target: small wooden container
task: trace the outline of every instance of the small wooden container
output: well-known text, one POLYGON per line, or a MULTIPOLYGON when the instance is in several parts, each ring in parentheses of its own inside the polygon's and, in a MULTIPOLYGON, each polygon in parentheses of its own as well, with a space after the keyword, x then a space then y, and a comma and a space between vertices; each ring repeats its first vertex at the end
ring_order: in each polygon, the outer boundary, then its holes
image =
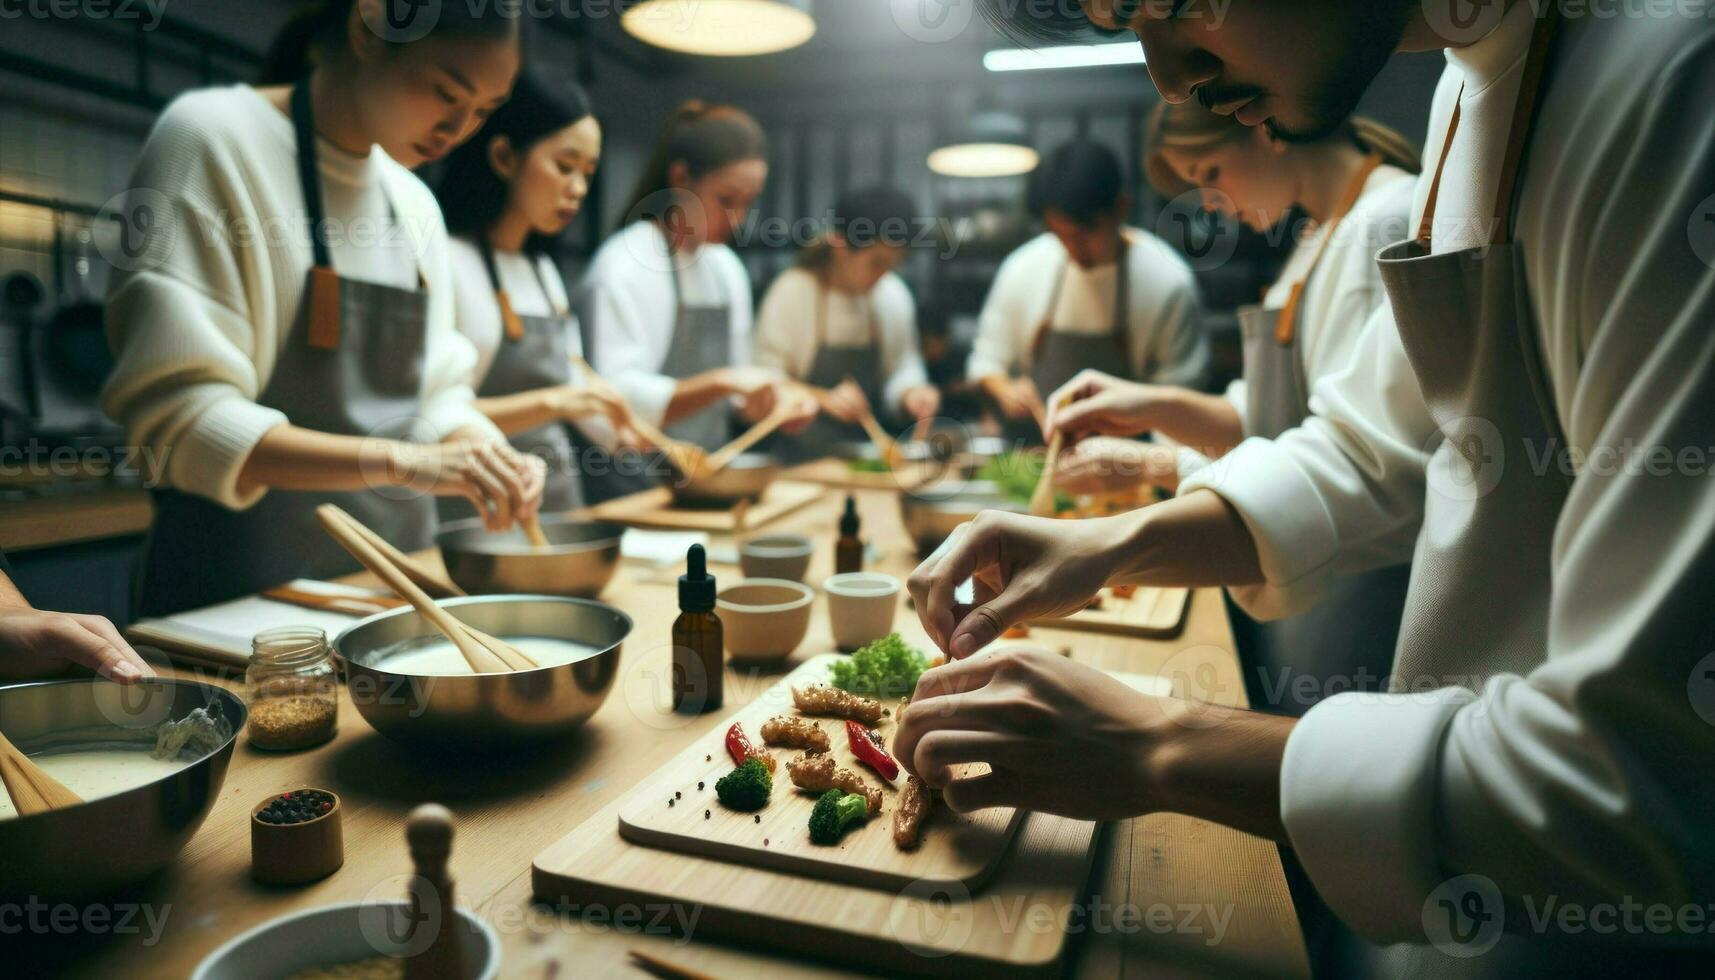
POLYGON ((328 812, 305 822, 292 824, 270 824, 260 820, 260 813, 271 803, 286 794, 276 794, 259 802, 251 811, 252 875, 259 882, 276 885, 298 885, 324 878, 340 868, 344 863, 341 800, 334 791, 313 787, 306 787, 291 793, 313 791, 325 793, 333 798, 333 806, 328 812))

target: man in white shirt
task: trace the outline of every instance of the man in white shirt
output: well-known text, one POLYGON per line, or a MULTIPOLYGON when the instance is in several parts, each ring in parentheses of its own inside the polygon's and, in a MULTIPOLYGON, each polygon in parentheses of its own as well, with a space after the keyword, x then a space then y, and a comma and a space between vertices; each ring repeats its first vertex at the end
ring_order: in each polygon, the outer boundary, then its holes
POLYGON ((1197 286, 1189 266, 1172 248, 1151 233, 1125 225, 1130 205, 1117 155, 1099 143, 1078 139, 1053 151, 1032 178, 1031 209, 1041 215, 1049 230, 1019 247, 1001 265, 982 312, 967 371, 1018 430, 1030 430, 1043 414, 1042 398, 1086 368, 1160 384, 1194 386, 1202 380, 1209 354, 1200 322, 1197 286))
POLYGON ((1072 609, 1106 582, 1252 585, 1244 604, 1259 614, 1304 608, 1331 577, 1416 556, 1391 694, 1331 696, 1297 722, 1119 691, 1111 680, 1058 658, 980 656, 933 674, 903 721, 897 752, 960 810, 1005 803, 1101 817, 1173 809, 1290 842, 1322 897, 1360 936, 1385 945, 1385 971, 1480 975, 1677 968, 1708 952, 1715 884, 1715 784, 1705 776, 1715 745, 1715 488, 1708 471, 1715 428, 1715 253, 1706 227, 1715 208, 1715 20, 1677 8, 1614 18, 1571 6, 1546 32, 1532 0, 1382 0, 1236 5, 1217 22, 1202 5, 1088 1, 1091 21, 1137 31, 1165 98, 1193 98, 1287 137, 1316 134, 1344 117, 1389 51, 1446 47, 1449 67, 1436 97, 1425 160, 1441 160, 1417 189, 1422 234, 1381 254, 1393 306, 1372 318, 1349 369, 1316 385, 1313 419, 1273 441, 1251 441, 1183 484, 1180 498, 1128 516, 1067 524, 992 514, 967 527, 913 576, 912 591, 928 631, 957 657, 970 656, 1010 623, 1072 609), (995 776, 948 784, 947 764, 989 761, 995 776), (976 608, 954 607, 950 590, 974 574, 981 585, 976 608), (987 723, 995 706, 1031 716, 1029 731, 987 723), (1452 379, 1484 394, 1478 410, 1455 416, 1466 395, 1452 379))

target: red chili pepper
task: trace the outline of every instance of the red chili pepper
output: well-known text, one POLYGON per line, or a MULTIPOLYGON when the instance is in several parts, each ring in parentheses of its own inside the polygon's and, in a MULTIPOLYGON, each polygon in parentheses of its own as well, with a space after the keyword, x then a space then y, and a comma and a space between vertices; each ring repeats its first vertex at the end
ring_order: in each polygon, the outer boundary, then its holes
POLYGON ((728 730, 725 737, 725 745, 736 766, 742 765, 747 759, 760 754, 743 731, 739 723, 734 723, 728 730))
POLYGON ((874 770, 885 779, 891 782, 899 776, 899 765, 888 753, 883 746, 879 736, 855 721, 846 720, 846 728, 850 748, 857 759, 874 770))

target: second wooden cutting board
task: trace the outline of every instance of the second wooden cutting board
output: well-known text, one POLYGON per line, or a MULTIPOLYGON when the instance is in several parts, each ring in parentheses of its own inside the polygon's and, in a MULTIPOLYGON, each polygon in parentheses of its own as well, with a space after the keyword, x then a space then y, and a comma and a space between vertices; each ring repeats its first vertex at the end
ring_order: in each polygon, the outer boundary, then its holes
MULTIPOLYGON (((955 881, 974 891, 995 871, 1022 819, 1021 812, 1003 807, 960 816, 938 805, 924 827, 921 844, 915 851, 902 851, 893 843, 891 826, 900 793, 853 759, 842 719, 821 718, 818 723, 829 736, 836 764, 859 772, 869 784, 883 789, 883 811, 847 833, 839 845, 820 846, 808 840, 808 821, 817 796, 793 786, 785 765, 802 753, 795 749, 770 749, 778 761, 770 802, 758 815, 727 810, 716 797, 715 781, 735 768, 724 746, 725 731, 736 721, 755 744, 762 746, 761 726, 774 715, 796 715, 790 689, 827 681, 829 666, 842 655, 828 654, 810 659, 642 782, 619 806, 619 830, 622 837, 642 845, 834 881, 897 890, 927 879, 955 881)), ((890 746, 899 706, 895 700, 876 730, 890 746)))

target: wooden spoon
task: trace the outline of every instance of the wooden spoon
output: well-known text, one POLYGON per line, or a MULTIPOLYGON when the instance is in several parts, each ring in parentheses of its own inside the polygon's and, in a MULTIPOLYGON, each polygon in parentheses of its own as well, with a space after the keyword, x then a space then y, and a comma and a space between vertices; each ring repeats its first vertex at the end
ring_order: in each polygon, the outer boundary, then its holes
MULTIPOLYGON (((650 443, 670 456, 674 464, 683 472, 689 472, 702 465, 707 454, 699 445, 672 438, 652 424, 643 419, 627 405, 627 413, 629 425, 650 443)), ((585 359, 575 354, 571 356, 571 362, 595 382, 612 391, 612 386, 600 378, 585 359)))
POLYGON ((468 627, 446 610, 440 607, 401 570, 391 563, 382 552, 373 546, 363 532, 369 530, 335 505, 325 504, 317 508, 317 517, 326 531, 362 564, 408 602, 458 649, 475 673, 493 673, 532 669, 538 665, 509 644, 468 627))
MULTIPOLYGON (((1050 437, 1044 464, 1029 504, 1029 512, 1032 516, 1053 517, 1056 513, 1053 476, 1064 441, 1062 430, 1057 428, 1050 437)), ((1064 408, 1064 399, 1058 406, 1064 408)))
POLYGON ((746 432, 708 456, 696 471, 696 476, 705 477, 715 474, 729 465, 740 455, 784 424, 790 416, 790 410, 783 405, 746 432))
POLYGON ((0 778, 12 800, 16 811, 21 817, 82 804, 83 800, 40 768, 0 732, 0 778))
POLYGON ((550 548, 551 543, 543 530, 538 516, 531 516, 521 522, 527 537, 533 548, 540 549, 550 548))
MULTIPOLYGON (((905 455, 898 445, 880 426, 872 411, 866 410, 859 419, 860 424, 876 447, 883 461, 892 469, 900 469, 905 461, 905 455)), ((832 394, 829 390, 815 386, 805 386, 824 411, 831 411, 830 406, 832 394)))
POLYGON ((363 537, 368 544, 426 594, 434 598, 464 597, 468 594, 448 578, 431 572, 420 565, 356 519, 340 510, 351 530, 363 537))

